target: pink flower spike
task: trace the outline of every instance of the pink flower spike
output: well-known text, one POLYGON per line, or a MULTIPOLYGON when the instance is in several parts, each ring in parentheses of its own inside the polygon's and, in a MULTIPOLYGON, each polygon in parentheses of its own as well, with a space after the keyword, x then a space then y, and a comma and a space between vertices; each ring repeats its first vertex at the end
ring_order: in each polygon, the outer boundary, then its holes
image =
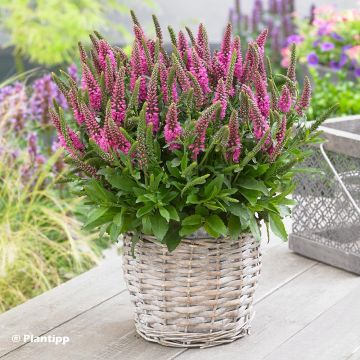
POLYGON ((101 102, 102 98, 101 89, 99 85, 90 70, 86 64, 83 64, 83 80, 85 87, 88 91, 89 95, 90 103, 94 110, 98 110, 97 111, 101 109, 101 102))
POLYGON ((98 58, 99 64, 102 70, 105 71, 106 65, 106 58, 108 57, 113 68, 114 70, 116 67, 116 62, 115 57, 110 45, 104 40, 102 39, 98 41, 99 48, 98 53, 98 58))
POLYGON ((158 63, 154 67, 148 88, 147 97, 146 102, 147 100, 146 120, 147 124, 153 123, 153 132, 158 131, 159 127, 159 117, 158 98, 157 89, 159 70, 158 63))
POLYGON ((302 94, 300 99, 298 103, 295 108, 297 112, 300 116, 304 114, 304 112, 308 109, 310 105, 312 89, 311 86, 310 79, 306 76, 304 80, 304 85, 302 94))
POLYGON ((242 62, 243 62, 241 50, 241 41, 239 36, 236 36, 233 43, 233 48, 236 52, 237 56, 237 59, 235 65, 234 77, 239 80, 241 79, 242 73, 242 66, 243 68, 242 62))
POLYGON ((228 23, 225 30, 221 45, 221 50, 219 55, 219 59, 221 63, 225 66, 225 70, 226 70, 230 60, 232 47, 231 48, 232 38, 232 27, 231 23, 228 23))
POLYGON ((182 129, 180 124, 178 121, 178 117, 176 103, 172 103, 169 108, 166 117, 166 123, 164 129, 164 134, 166 143, 169 145, 169 149, 172 150, 179 149, 181 145, 177 143, 182 133, 182 129))
POLYGON ((265 47, 266 42, 268 34, 268 29, 264 29, 259 35, 256 40, 257 45, 258 43, 259 48, 263 50, 265 47))
POLYGON ((219 101, 221 105, 221 110, 220 115, 221 119, 224 119, 225 118, 227 106, 228 96, 226 89, 225 83, 224 83, 223 79, 220 79, 216 88, 215 96, 213 102, 214 103, 218 102, 219 101))
POLYGON ((80 151, 84 150, 84 146, 83 144, 77 135, 73 130, 69 128, 68 130, 70 138, 75 149, 76 149, 80 151))
POLYGON ((78 101, 77 96, 74 89, 71 89, 69 92, 69 98, 70 106, 72 107, 75 119, 76 119, 78 124, 80 125, 84 123, 85 119, 80 109, 80 106, 78 101))
POLYGON ((213 116, 219 105, 219 101, 217 103, 203 111, 201 117, 197 121, 195 127, 195 139, 193 144, 189 145, 189 148, 192 152, 192 159, 196 161, 198 156, 201 152, 205 150, 206 131, 211 120, 213 116))
POLYGON ((268 118, 270 111, 270 98, 267 92, 267 85, 265 81, 262 78, 259 72, 257 72, 255 76, 255 81, 256 97, 258 106, 264 118, 268 118))
POLYGON ((121 68, 117 74, 111 98, 111 114, 112 118, 116 124, 120 125, 123 121, 125 117, 126 108, 127 108, 126 104, 125 95, 125 68, 121 68))
POLYGON ((285 85, 284 84, 278 103, 278 109, 285 114, 289 112, 291 108, 292 102, 291 94, 289 88, 285 85))
POLYGON ((230 160, 230 158, 233 162, 238 163, 239 161, 241 150, 241 141, 239 133, 239 128, 238 115, 236 111, 233 111, 230 117, 229 124, 229 138, 227 146, 228 150, 227 151, 227 159, 230 160))
POLYGON ((104 129, 105 131, 105 135, 108 140, 108 143, 111 148, 115 150, 119 150, 125 154, 129 152, 131 145, 130 143, 125 136, 119 129, 117 126, 110 117, 107 117, 105 121, 104 129))
POLYGON ((84 116, 85 120, 86 127, 88 131, 88 133, 91 138, 95 137, 100 134, 100 127, 96 119, 94 112, 92 112, 83 102, 81 105, 81 110, 84 116))
POLYGON ((181 31, 179 31, 178 36, 177 47, 179 51, 183 58, 185 54, 186 53, 187 53, 188 48, 189 48, 187 40, 183 32, 181 31))
POLYGON ((208 40, 206 29, 202 23, 200 23, 198 30, 196 42, 196 50, 201 59, 202 59, 207 63, 205 64, 210 64, 211 58, 208 40))
POLYGON ((166 104, 169 102, 168 95, 167 85, 168 71, 163 61, 162 57, 160 57, 159 66, 159 74, 161 90, 162 95, 164 103, 166 104))
POLYGON ((195 50, 193 50, 192 55, 192 65, 190 69, 191 73, 195 76, 198 81, 200 86, 201 86, 203 93, 206 94, 210 91, 208 74, 204 63, 195 50))

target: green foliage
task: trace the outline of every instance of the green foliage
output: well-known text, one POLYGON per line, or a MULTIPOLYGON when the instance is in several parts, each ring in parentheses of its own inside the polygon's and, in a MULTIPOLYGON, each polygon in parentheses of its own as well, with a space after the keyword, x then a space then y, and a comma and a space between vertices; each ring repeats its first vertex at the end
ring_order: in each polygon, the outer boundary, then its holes
POLYGON ((100 257, 100 243, 94 242, 96 235, 85 234, 81 228, 81 222, 75 218, 76 206, 79 201, 67 196, 61 197, 53 190, 55 179, 51 178, 51 167, 60 153, 58 153, 29 179, 27 184, 22 184, 23 167, 28 161, 26 152, 21 152, 20 156, 14 161, 9 151, 3 149, 0 158, 0 262, 0 312, 17 305, 93 267, 98 261, 100 257))
MULTIPOLYGON (((52 65, 71 62, 77 50, 77 44, 79 40, 85 40, 90 32, 95 28, 113 27, 121 33, 126 42, 129 38, 129 32, 125 27, 115 23, 111 23, 108 15, 110 10, 118 14, 128 13, 129 9, 127 5, 114 0, 22 0, 2 0, 0 12, 1 26, 10 36, 9 45, 15 46, 16 54, 30 59, 31 61, 46 65, 52 65)), ((143 1, 144 5, 148 7, 155 7, 151 1, 143 1)))
POLYGON ((334 104, 334 100, 338 104, 338 108, 335 114, 339 116, 345 115, 360 114, 360 81, 358 80, 351 81, 346 78, 345 74, 341 73, 337 74, 335 79, 333 73, 328 73, 322 77, 316 70, 312 70, 311 73, 314 84, 313 96, 310 109, 309 110, 309 117, 311 120, 316 118, 334 104))
MULTIPOLYGON (((165 120, 169 114, 170 102, 164 102, 161 85, 156 81, 155 103, 152 92, 136 106, 128 85, 130 81, 129 76, 125 79, 126 103, 131 105, 117 130, 126 132, 131 148, 129 152, 113 147, 109 151, 113 156, 113 160, 105 161, 88 146, 94 124, 82 124, 78 127, 84 147, 81 164, 94 166, 96 174, 90 178, 83 175, 82 168, 75 166, 73 171, 80 174, 76 182, 80 189, 79 194, 85 196, 88 205, 93 208, 86 223, 88 229, 100 227, 114 239, 119 235, 131 231, 137 240, 142 234, 153 235, 159 243, 166 244, 171 252, 184 237, 203 227, 212 237, 229 236, 234 239, 240 234, 250 232, 260 241, 260 223, 264 222, 283 239, 287 237, 282 221, 283 217, 290 213, 292 202, 287 197, 294 189, 293 177, 296 172, 295 165, 302 162, 310 153, 300 150, 305 146, 321 141, 317 128, 326 117, 320 117, 312 129, 306 127, 306 116, 298 116, 304 99, 296 100, 296 104, 285 116, 274 105, 269 119, 264 120, 259 110, 255 106, 255 96, 251 96, 250 87, 254 87, 254 77, 248 81, 248 94, 245 86, 239 86, 232 74, 235 58, 234 54, 228 74, 228 88, 234 87, 234 93, 226 96, 227 107, 224 118, 220 119, 220 102, 214 102, 216 82, 211 83, 212 90, 204 98, 204 103, 199 107, 194 98, 194 89, 189 87, 180 51, 174 51, 169 64, 168 89, 175 82, 180 95, 176 104, 177 114, 177 124, 182 130, 176 141, 176 145, 172 150, 166 138, 165 120), (229 145, 231 136, 238 136, 241 141, 241 153, 238 160, 230 156, 234 145, 229 145), (148 116, 155 108, 159 110, 159 120, 156 131, 148 116), (229 122, 231 112, 241 118, 232 127, 229 122), (260 123, 264 127, 259 137, 253 129, 260 123), (280 144, 279 151, 273 155, 271 146, 280 144), (177 72, 171 75, 171 71, 175 63, 177 72), (244 111, 240 103, 247 105, 248 111, 244 111), (286 125, 280 134, 280 123, 286 125), (181 79, 184 90, 180 91, 181 79), (287 122, 280 121, 286 116, 287 122)), ((292 69, 288 76, 280 76, 281 81, 290 87, 295 97, 299 94, 292 69)), ((104 108, 92 111, 101 126, 104 122, 104 108)), ((102 91, 103 103, 113 100, 110 92, 102 91)), ((157 66, 150 57, 151 66, 157 78, 157 66)), ((98 80, 104 73, 100 71, 93 76, 98 80)), ((259 52, 257 45, 253 44, 250 51, 259 52)), ((147 70, 148 77, 153 85, 154 78, 147 70)), ((275 95, 280 92, 273 83, 275 95)), ((82 105, 88 106, 87 98, 82 105)), ((274 75, 269 73, 269 78, 274 79, 274 75)))

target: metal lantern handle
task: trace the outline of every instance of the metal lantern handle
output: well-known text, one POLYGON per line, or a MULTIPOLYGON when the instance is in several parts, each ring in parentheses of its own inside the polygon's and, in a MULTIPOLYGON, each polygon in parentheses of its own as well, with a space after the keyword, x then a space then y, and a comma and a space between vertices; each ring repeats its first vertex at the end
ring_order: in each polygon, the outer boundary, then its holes
POLYGON ((348 190, 335 168, 325 151, 324 148, 323 144, 320 144, 320 150, 322 155, 326 161, 329 166, 335 177, 339 183, 341 187, 352 204, 360 216, 360 207, 359 207, 349 191, 348 190))

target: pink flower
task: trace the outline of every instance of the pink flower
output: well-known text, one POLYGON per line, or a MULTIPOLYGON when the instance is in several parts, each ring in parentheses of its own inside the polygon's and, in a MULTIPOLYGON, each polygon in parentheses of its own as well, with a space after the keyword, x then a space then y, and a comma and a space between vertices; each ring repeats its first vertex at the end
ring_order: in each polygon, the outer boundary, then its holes
POLYGON ((116 124, 120 125, 123 121, 125 117, 126 108, 125 93, 125 68, 121 68, 116 76, 115 85, 114 84, 111 100, 111 113, 112 117, 116 124))
MULTIPOLYGON (((124 135, 119 129, 116 124, 112 121, 112 119, 108 117, 105 122, 104 129, 103 138, 104 144, 107 144, 107 146, 112 148, 115 150, 119 150, 125 154, 129 152, 131 145, 130 143, 124 135)), ((108 150, 102 149, 106 152, 108 150)))
POLYGON ((219 60, 222 65, 224 66, 226 72, 230 60, 232 48, 231 43, 232 45, 232 25, 229 23, 226 28, 224 34, 221 45, 221 49, 219 54, 218 55, 219 60))
POLYGON ((80 126, 83 122, 84 124, 85 119, 80 109, 80 106, 78 101, 77 96, 75 92, 76 91, 75 89, 71 89, 69 92, 69 101, 74 113, 74 116, 80 126))
POLYGON ((101 89, 99 85, 90 70, 86 64, 83 64, 83 86, 88 90, 90 102, 91 106, 96 110, 100 110, 101 108, 101 102, 102 98, 101 89))
POLYGON ((177 142, 179 139, 182 133, 182 129, 180 124, 178 121, 178 117, 176 103, 172 103, 169 108, 166 117, 166 121, 164 129, 164 134, 166 143, 169 145, 169 149, 172 150, 178 149, 181 147, 180 146, 177 142))
POLYGON ((213 102, 214 103, 218 102, 219 101, 221 105, 221 110, 220 115, 221 119, 224 119, 225 118, 227 106, 228 96, 226 89, 225 83, 224 83, 223 79, 220 79, 216 88, 215 96, 213 102))
POLYGON ((270 110, 270 101, 269 94, 268 96, 266 85, 267 87, 266 81, 263 80, 259 72, 257 72, 255 76, 255 81, 256 97, 258 106, 263 116, 266 118, 269 116, 270 110))
POLYGON ((153 71, 149 84, 146 102, 147 100, 146 120, 147 124, 153 123, 153 129, 154 131, 158 131, 159 127, 159 111, 158 104, 157 87, 159 70, 158 69, 158 65, 155 65, 153 71))
POLYGON ((108 57, 113 68, 116 68, 116 62, 115 57, 110 45, 104 40, 102 39, 98 41, 99 50, 98 51, 98 59, 101 69, 104 71, 106 67, 106 58, 108 57))
POLYGON ((239 161, 241 149, 241 142, 239 132, 239 128, 238 115, 236 111, 233 111, 230 117, 229 124, 229 138, 227 146, 228 150, 227 151, 227 160, 231 159, 233 162, 238 163, 239 161))
POLYGON ((289 88, 285 85, 284 84, 278 103, 278 107, 280 111, 284 113, 288 113, 289 112, 291 108, 292 102, 291 94, 289 88))
POLYGON ((304 85, 302 94, 298 103, 296 104, 295 109, 300 116, 307 110, 310 105, 312 89, 311 88, 311 84, 309 78, 306 76, 304 80, 304 85))
POLYGON ((204 94, 206 94, 210 92, 209 81, 207 71, 202 59, 199 56, 195 50, 193 50, 192 55, 192 65, 190 69, 191 73, 195 76, 199 83, 201 87, 204 94))
POLYGON ((207 109, 203 111, 201 116, 197 121, 195 127, 195 138, 194 143, 189 146, 189 148, 192 152, 192 159, 197 160, 199 153, 205 150, 206 132, 209 124, 216 110, 219 103, 216 103, 207 109))

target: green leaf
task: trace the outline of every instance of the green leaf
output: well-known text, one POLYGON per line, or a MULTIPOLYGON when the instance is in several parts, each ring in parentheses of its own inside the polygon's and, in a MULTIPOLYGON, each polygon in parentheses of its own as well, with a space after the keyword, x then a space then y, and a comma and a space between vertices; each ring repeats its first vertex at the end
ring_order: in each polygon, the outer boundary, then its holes
POLYGON ((136 212, 136 217, 138 217, 138 218, 143 216, 149 213, 153 210, 154 206, 154 204, 148 204, 150 205, 146 205, 138 209, 137 214, 136 212))
POLYGON ((138 187, 137 186, 136 182, 132 180, 128 177, 123 175, 117 174, 113 174, 115 175, 109 175, 107 176, 107 180, 114 188, 122 190, 126 192, 133 192, 134 187, 138 187))
POLYGON ((204 194, 206 198, 212 197, 219 193, 222 188, 222 187, 224 180, 224 174, 223 176, 222 174, 218 176, 213 180, 206 185, 204 189, 204 194))
POLYGON ((143 216, 142 219, 142 230, 144 234, 150 235, 152 233, 152 229, 151 225, 150 216, 143 216))
POLYGON ((154 215, 150 217, 150 218, 152 230, 154 234, 155 237, 160 241, 162 241, 167 232, 169 228, 169 224, 162 216, 158 215, 154 215))
POLYGON ((170 219, 177 221, 181 220, 180 219, 177 211, 175 207, 171 205, 167 205, 169 206, 166 206, 166 208, 169 213, 169 215, 170 219))
POLYGON ((191 234, 198 230, 201 226, 201 224, 197 224, 199 225, 194 225, 182 226, 180 232, 179 231, 180 236, 184 236, 183 237, 191 234))
POLYGON ((187 217, 183 219, 182 224, 184 226, 188 226, 201 225, 202 219, 203 218, 199 215, 195 214, 187 217))
POLYGON ((261 192, 256 190, 242 189, 240 189, 239 192, 248 200, 251 205, 255 205, 257 202, 259 195, 260 197, 261 192))
POLYGON ((159 210, 161 216, 166 219, 166 220, 168 223, 170 219, 170 215, 168 211, 168 209, 167 211, 164 207, 160 207, 159 210))
POLYGON ((206 179, 211 175, 209 174, 205 174, 204 176, 198 177, 191 181, 185 186, 181 192, 182 197, 186 191, 190 189, 196 185, 204 184, 206 181, 206 179))
POLYGON ((95 221, 105 214, 108 210, 110 208, 106 207, 98 207, 100 208, 95 208, 90 212, 86 222, 84 225, 84 227, 85 227, 91 223, 95 221))
POLYGON ((206 221, 205 225, 211 229, 215 232, 219 234, 226 235, 227 233, 227 229, 221 218, 217 215, 211 215, 206 221))
POLYGON ((228 223, 229 233, 230 236, 232 240, 237 240, 241 232, 241 227, 240 218, 236 216, 232 215, 230 215, 228 223))
POLYGON ((103 210, 97 208, 91 212, 89 218, 84 225, 83 229, 87 230, 91 230, 109 222, 113 221, 114 216, 118 213, 118 209, 114 208, 106 208, 105 207, 106 211, 102 212, 103 210))
POLYGON ((269 195, 269 192, 266 186, 263 181, 257 180, 256 180, 253 178, 238 178, 240 179, 236 182, 239 187, 251 190, 256 190, 261 192, 265 195, 269 195))
POLYGON ((287 233, 284 226, 283 222, 279 215, 273 213, 269 213, 270 227, 272 231, 276 236, 280 237, 283 241, 287 241, 288 237, 287 233))
POLYGON ((120 234, 120 228, 114 223, 112 223, 110 227, 110 231, 109 233, 111 242, 112 241, 117 241, 120 234))
POLYGON ((171 252, 176 249, 176 248, 179 244, 181 240, 181 237, 179 233, 179 224, 173 223, 171 223, 169 229, 166 234, 162 242, 166 244, 169 251, 171 252))
POLYGON ((252 216, 251 215, 249 224, 250 230, 252 234, 255 238, 257 241, 261 241, 261 233, 259 228, 258 223, 255 217, 256 216, 252 216))
POLYGON ((84 186, 84 190, 87 195, 90 199, 96 203, 99 203, 116 202, 117 200, 116 196, 111 192, 107 190, 95 180, 91 180, 84 186))

